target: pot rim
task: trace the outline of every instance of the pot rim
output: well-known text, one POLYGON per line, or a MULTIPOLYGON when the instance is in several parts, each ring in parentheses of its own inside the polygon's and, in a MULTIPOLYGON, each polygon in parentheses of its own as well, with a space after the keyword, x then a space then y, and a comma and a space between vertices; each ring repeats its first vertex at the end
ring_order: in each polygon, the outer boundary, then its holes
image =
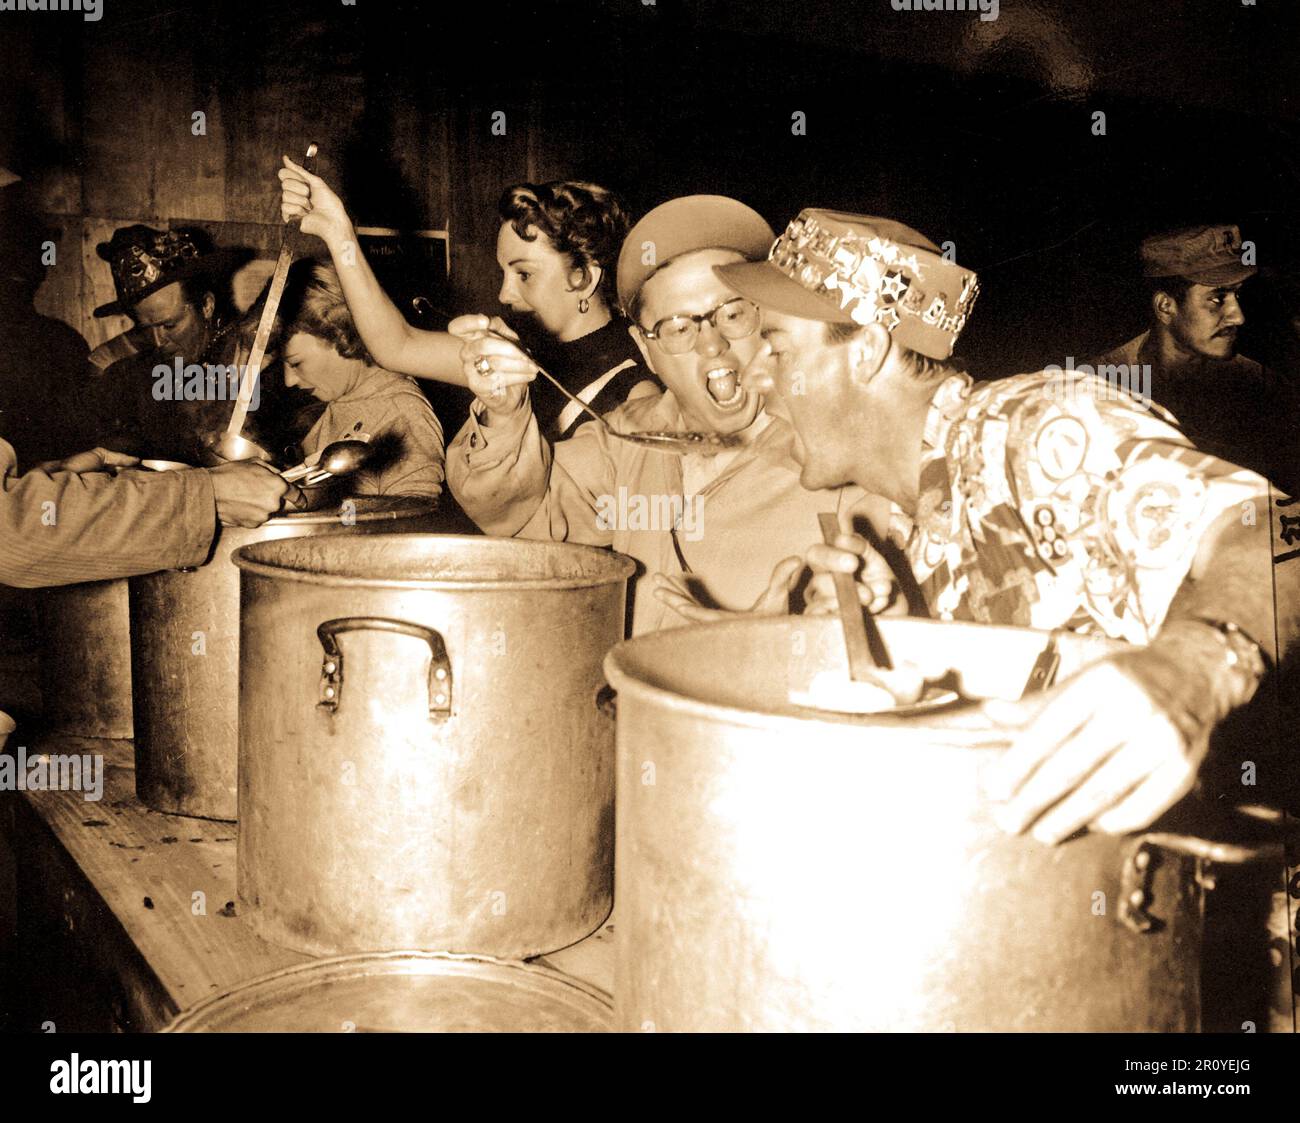
MULTIPOLYGON (((356 509, 349 517, 358 522, 402 521, 407 519, 426 517, 439 511, 436 499, 424 500, 420 497, 396 496, 352 496, 350 501, 365 500, 377 500, 373 507, 356 509), (395 500, 406 501, 397 506, 392 505, 395 500)), ((340 503, 321 508, 299 511, 287 511, 271 516, 264 525, 288 525, 292 526, 337 523, 340 519, 340 503)))
MULTIPOLYGON (((846 713, 788 704, 786 709, 763 710, 701 700, 649 683, 628 671, 615 659, 619 644, 607 655, 603 664, 607 679, 619 696, 628 695, 690 716, 745 729, 787 728, 792 734, 800 730, 806 735, 812 725, 837 725, 870 730, 895 746, 905 740, 920 738, 933 742, 935 727, 923 725, 915 719, 890 715, 888 711, 868 714, 846 713)), ((947 713, 970 711, 976 703, 969 702, 952 708, 944 707, 947 713)), ((819 747, 814 737, 808 737, 799 751, 815 750, 819 747)), ((991 743, 983 748, 999 752, 1003 746, 991 743)), ((863 748, 878 749, 888 746, 874 744, 863 748)), ((707 624, 703 627, 717 627, 726 625, 707 624)), ((953 746, 972 749, 977 746, 953 746)))
MULTIPOLYGON (((1006 746, 989 741, 984 735, 988 727, 928 721, 925 712, 903 716, 888 711, 862 714, 819 709, 789 702, 775 703, 770 709, 713 701, 649 682, 628 665, 629 651, 663 635, 661 631, 623 641, 608 651, 602 664, 608 681, 615 690, 681 713, 748 729, 779 727, 807 731, 810 725, 837 725, 871 730, 874 737, 883 737, 886 747, 919 740, 934 744, 937 733, 950 732, 948 747, 1000 751, 1006 746), (975 744, 982 736, 985 743, 975 744)), ((837 628, 836 617, 788 617, 752 618, 695 625, 692 629, 732 629, 738 632, 779 621, 817 621, 821 627, 837 628)), ((1039 635, 1045 645, 1053 631, 963 621, 961 626, 1039 635)), ((980 700, 968 699, 934 709, 933 713, 958 716, 972 712, 980 700)), ((952 627, 952 622, 906 616, 907 623, 934 628, 952 627)), ((816 739, 806 738, 801 751, 817 749, 816 739)), ((883 747, 874 741, 872 748, 883 747)))
POLYGON ((229 557, 245 573, 301 584, 346 588, 454 591, 569 590, 606 586, 630 579, 637 566, 632 559, 613 550, 584 545, 466 535, 394 533, 360 536, 338 535, 276 540, 246 544, 235 549, 229 557), (486 548, 496 550, 525 541, 529 547, 553 549, 596 560, 608 572, 568 577, 529 577, 416 578, 370 577, 306 571, 264 560, 257 555, 302 548, 305 541, 317 542, 326 536, 335 550, 373 549, 388 538, 407 546, 416 542, 498 544, 486 548))
POLYGON ((352 953, 314 959, 273 970, 238 983, 218 994, 208 996, 174 1016, 160 1032, 173 1033, 202 1029, 213 1015, 219 1016, 229 1008, 276 991, 290 989, 303 982, 327 982, 369 975, 449 976, 462 971, 474 972, 476 968, 488 977, 504 973, 519 973, 519 977, 561 993, 572 992, 577 1002, 600 1007, 612 1016, 613 1000, 610 994, 596 985, 546 965, 476 953, 405 949, 400 950, 352 953))

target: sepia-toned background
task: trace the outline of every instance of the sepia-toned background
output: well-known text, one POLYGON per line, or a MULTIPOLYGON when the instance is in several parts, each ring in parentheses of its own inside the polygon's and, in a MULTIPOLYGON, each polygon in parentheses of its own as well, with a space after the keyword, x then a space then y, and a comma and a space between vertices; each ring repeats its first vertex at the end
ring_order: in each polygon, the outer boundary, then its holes
POLYGON ((1296 337, 1285 329, 1300 298, 1273 270, 1292 271, 1300 249, 1294 201, 1300 186, 1300 132, 1294 45, 1300 38, 1300 6, 1283 0, 1164 0, 1159 4, 1003 2, 992 22, 973 13, 895 12, 889 0, 745 4, 712 0, 615 0, 466 4, 268 0, 258 3, 105 0, 102 20, 85 24, 77 14, 7 13, 0 45, 0 161, 28 175, 59 239, 60 256, 40 295, 40 308, 82 331, 94 345, 127 323, 91 320, 89 310, 110 297, 110 279, 93 246, 121 223, 208 223, 221 241, 270 251, 279 240, 273 176, 280 154, 320 143, 322 173, 339 187, 360 225, 447 233, 451 280, 430 270, 429 297, 442 312, 495 308, 495 201, 508 181, 589 177, 622 192, 635 212, 687 191, 730 193, 750 202, 778 226, 809 204, 890 215, 915 225, 982 274, 983 297, 963 346, 976 374, 994 376, 1079 357, 1132 336, 1143 315, 1133 283, 1136 239, 1153 228, 1189 221, 1235 221, 1256 245, 1265 276, 1250 291, 1242 352, 1289 368, 1296 337), (204 113, 206 135, 193 135, 194 113, 204 113), (792 130, 795 113, 805 114, 805 134, 792 130))

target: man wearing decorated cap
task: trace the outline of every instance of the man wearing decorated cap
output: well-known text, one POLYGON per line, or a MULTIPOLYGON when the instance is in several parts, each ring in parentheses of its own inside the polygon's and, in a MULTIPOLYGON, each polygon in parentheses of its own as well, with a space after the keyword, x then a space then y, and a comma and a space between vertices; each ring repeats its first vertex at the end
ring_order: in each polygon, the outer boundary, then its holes
MULTIPOLYGON (((116 230, 111 239, 96 246, 99 257, 110 265, 117 298, 95 309, 94 316, 129 315, 136 325, 128 337, 148 340, 150 347, 115 361, 104 372, 105 411, 109 418, 100 433, 102 443, 115 449, 154 458, 197 463, 203 433, 224 428, 233 407, 234 392, 228 372, 237 366, 241 350, 239 318, 230 297, 230 275, 247 255, 214 248, 204 232, 198 229, 159 230, 138 224, 116 230), (160 367, 174 368, 178 360, 182 369, 193 364, 219 371, 212 379, 181 381, 182 395, 176 396, 174 380, 159 380, 160 367)), ((244 435, 270 449, 280 444, 274 425, 259 424, 268 412, 261 409, 267 386, 259 383, 256 412, 250 413, 244 435)))
MULTIPOLYGON (((124 577, 160 570, 201 564, 208 557, 218 525, 258 526, 278 510, 291 492, 293 502, 301 498, 276 472, 258 463, 230 463, 215 469, 166 472, 124 471, 114 476, 110 470, 136 467, 135 458, 99 448, 69 457, 58 463, 41 465, 20 475, 13 447, 0 438, 0 584, 28 588, 124 577)), ((16 265, 0 255, 0 270, 16 265)))
MULTIPOLYGON (((530 407, 527 385, 536 375, 536 366, 507 341, 482 334, 487 322, 452 324, 467 340, 462 356, 467 382, 477 395, 469 421, 447 450, 448 484, 468 515, 489 534, 610 546, 639 560, 643 571, 632 585, 634 634, 710 617, 719 610, 786 607, 804 569, 801 555, 819 536, 818 513, 845 511, 862 497, 856 488, 807 491, 800 486, 788 425, 764 413, 761 399, 740 385, 739 374, 761 345, 758 310, 716 277, 714 267, 764 255, 774 235, 765 220, 742 202, 717 195, 673 199, 651 211, 628 233, 617 264, 617 291, 644 359, 668 389, 632 399, 605 417, 617 432, 691 431, 738 436, 739 446, 711 455, 679 455, 622 441, 591 420, 570 439, 550 444, 541 433, 530 407)), ((883 526, 888 512, 880 502, 877 511, 883 526)))
MULTIPOLYGON (((1025 702, 984 706, 994 726, 989 743, 1009 745, 989 783, 1004 828, 1056 843, 1082 827, 1122 833, 1145 826, 1192 787, 1213 726, 1252 696, 1268 660, 1259 643, 1274 632, 1270 564, 1264 479, 1199 451, 1162 414, 1090 377, 1059 370, 976 384, 950 358, 977 293, 976 275, 939 255, 933 243, 907 226, 879 218, 809 210, 792 222, 764 262, 720 267, 722 280, 763 307, 766 348, 745 378, 793 423, 805 487, 824 488, 854 482, 893 501, 901 515, 894 528, 933 617, 1101 634, 1138 645, 1025 702)), ((853 572, 862 566, 865 543, 846 537, 808 553, 815 570, 853 572)), ((1300 589, 1278 590, 1278 600, 1300 614, 1300 589)))
POLYGON ((1154 235, 1141 242, 1140 256, 1149 305, 1150 327, 1140 335, 1094 360, 1097 366, 1121 365, 1127 370, 1150 370, 1150 397, 1173 414, 1179 426, 1198 448, 1261 473, 1291 493, 1300 488, 1300 400, 1275 374, 1237 352, 1237 335, 1245 320, 1239 296, 1242 285, 1257 272, 1255 264, 1246 264, 1239 227, 1233 225, 1202 225, 1154 235))

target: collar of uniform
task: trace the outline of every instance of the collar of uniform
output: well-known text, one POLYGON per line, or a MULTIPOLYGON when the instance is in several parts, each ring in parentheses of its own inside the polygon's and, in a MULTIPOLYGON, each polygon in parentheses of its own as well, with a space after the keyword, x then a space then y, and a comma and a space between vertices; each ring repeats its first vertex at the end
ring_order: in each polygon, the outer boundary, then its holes
MULTIPOLYGON (((750 429, 752 439, 736 451, 736 455, 714 478, 710 486, 729 475, 737 466, 759 458, 771 461, 797 474, 801 471, 793 458, 793 429, 785 420, 761 409, 750 429)), ((606 419, 617 432, 631 433, 642 431, 679 431, 687 428, 678 402, 671 390, 664 389, 655 397, 647 395, 633 400, 607 415, 606 419)), ((680 463, 685 458, 672 457, 680 463)))
MULTIPOLYGON (((665 389, 656 399, 648 396, 635 399, 605 417, 617 431, 631 433, 638 431, 683 431, 689 428, 681 412, 680 406, 672 391, 665 389)), ((793 431, 787 422, 761 409, 745 433, 749 437, 744 446, 736 450, 739 454, 748 451, 757 456, 776 459, 789 458, 793 442, 793 431)), ((791 458, 791 468, 797 471, 797 467, 791 458)))
POLYGON ((681 429, 683 425, 679 403, 670 390, 664 390, 656 395, 647 394, 628 401, 604 416, 605 421, 617 432, 630 433, 641 431, 667 431, 681 429))
POLYGON ((954 421, 964 412, 974 381, 968 374, 960 373, 949 376, 940 384, 933 395, 926 417, 923 432, 923 446, 932 449, 943 450, 946 446, 947 435, 954 421))
POLYGON ((798 476, 802 470, 794 457, 794 429, 786 419, 761 410, 751 428, 752 438, 745 447, 756 457, 768 460, 798 476))
POLYGON ((351 389, 328 404, 346 404, 386 395, 406 381, 405 376, 378 367, 374 367, 351 389))
POLYGON ((697 487, 686 489, 691 493, 702 493, 724 481, 742 467, 757 460, 768 461, 797 473, 798 468, 792 457, 792 432, 787 425, 782 433, 782 423, 761 408, 755 419, 744 433, 745 443, 711 457, 695 456, 682 457, 683 483, 692 480, 698 483, 697 487))

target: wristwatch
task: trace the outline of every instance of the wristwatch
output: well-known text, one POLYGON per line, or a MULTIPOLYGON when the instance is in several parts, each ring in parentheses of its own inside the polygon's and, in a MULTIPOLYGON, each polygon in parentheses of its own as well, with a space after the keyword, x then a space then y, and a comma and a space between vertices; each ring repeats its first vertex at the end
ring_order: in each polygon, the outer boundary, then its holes
POLYGON ((1271 661, 1262 646, 1238 625, 1232 622, 1204 616, 1183 617, 1186 622, 1199 624, 1212 628, 1223 645, 1225 660, 1229 669, 1239 680, 1239 699, 1248 699, 1271 665, 1271 661))

